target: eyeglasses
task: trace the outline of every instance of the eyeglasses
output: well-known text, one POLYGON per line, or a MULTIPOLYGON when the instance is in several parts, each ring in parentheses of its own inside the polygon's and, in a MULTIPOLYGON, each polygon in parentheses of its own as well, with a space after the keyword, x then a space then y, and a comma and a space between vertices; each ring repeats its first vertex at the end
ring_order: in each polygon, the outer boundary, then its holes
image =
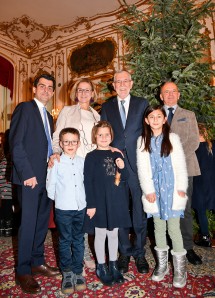
POLYGON ((66 140, 67 141, 62 141, 63 145, 66 146, 73 145, 77 145, 79 141, 75 141, 75 140, 70 141, 66 140))
POLYGON ((114 84, 121 85, 122 84, 123 85, 127 85, 132 81, 130 80, 117 80, 113 82, 116 83, 114 84))
POLYGON ((78 88, 77 91, 77 93, 83 93, 88 94, 92 92, 92 90, 90 89, 82 89, 78 88))
POLYGON ((42 90, 46 90, 46 88, 49 92, 53 92, 54 89, 53 86, 47 86, 43 84, 38 84, 37 86, 42 90))

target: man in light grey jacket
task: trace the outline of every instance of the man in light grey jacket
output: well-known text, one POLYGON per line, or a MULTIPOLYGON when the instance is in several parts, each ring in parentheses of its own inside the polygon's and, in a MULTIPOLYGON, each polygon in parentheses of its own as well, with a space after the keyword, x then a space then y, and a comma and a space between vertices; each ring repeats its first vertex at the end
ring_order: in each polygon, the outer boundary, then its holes
POLYGON ((184 215, 184 218, 181 219, 181 228, 184 245, 184 247, 187 251, 187 257, 188 261, 194 265, 198 265, 202 264, 202 260, 200 258, 193 249, 193 237, 192 220, 191 205, 191 201, 193 186, 193 176, 197 176, 201 174, 199 166, 195 152, 199 146, 199 134, 197 122, 194 112, 184 109, 183 109, 178 106, 178 102, 180 97, 180 93, 176 84, 172 82, 167 82, 161 87, 160 98, 164 102, 164 107, 166 111, 169 123, 171 127, 171 131, 179 135, 185 154, 188 173, 188 191, 187 189, 188 200, 184 215))

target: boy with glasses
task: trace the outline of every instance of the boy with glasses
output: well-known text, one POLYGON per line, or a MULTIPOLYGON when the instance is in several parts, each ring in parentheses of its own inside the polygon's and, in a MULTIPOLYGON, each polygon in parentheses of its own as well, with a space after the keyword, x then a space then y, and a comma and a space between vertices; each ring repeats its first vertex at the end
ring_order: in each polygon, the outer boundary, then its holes
POLYGON ((74 128, 65 128, 61 130, 59 137, 60 142, 59 143, 63 151, 59 163, 56 159, 53 167, 48 170, 46 185, 49 199, 55 200, 55 219, 59 234, 59 251, 60 267, 63 277, 61 290, 63 294, 72 294, 75 288, 78 291, 82 291, 86 289, 86 284, 85 279, 82 275, 83 268, 84 246, 84 234, 82 230, 84 220, 86 203, 85 192, 83 178, 84 158, 76 155, 77 150, 80 145, 80 134, 78 130, 74 128))

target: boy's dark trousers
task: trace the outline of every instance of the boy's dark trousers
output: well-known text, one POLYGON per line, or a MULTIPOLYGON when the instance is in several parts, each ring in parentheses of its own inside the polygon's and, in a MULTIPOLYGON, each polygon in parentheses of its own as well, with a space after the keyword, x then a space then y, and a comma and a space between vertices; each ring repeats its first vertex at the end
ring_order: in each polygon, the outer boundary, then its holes
POLYGON ((55 208, 55 219, 57 227, 59 234, 59 252, 60 268, 62 272, 71 271, 76 274, 81 274, 83 269, 84 247, 84 238, 83 225, 85 213, 85 208, 82 210, 62 210, 55 208))

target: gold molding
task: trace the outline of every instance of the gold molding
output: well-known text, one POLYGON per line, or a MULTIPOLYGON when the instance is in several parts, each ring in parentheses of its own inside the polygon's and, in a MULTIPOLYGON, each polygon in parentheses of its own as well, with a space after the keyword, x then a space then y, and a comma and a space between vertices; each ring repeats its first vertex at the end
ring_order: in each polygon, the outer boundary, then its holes
MULTIPOLYGON (((59 51, 63 47, 61 42, 59 40, 69 39, 67 38, 76 32, 83 30, 88 31, 97 25, 95 21, 102 18, 106 18, 118 15, 123 11, 125 7, 121 2, 119 8, 115 10, 110 12, 97 14, 91 17, 77 17, 73 23, 67 25, 61 26, 60 25, 46 26, 38 23, 27 15, 24 15, 18 18, 14 18, 11 22, 0 22, 0 32, 1 32, 10 39, 13 43, 17 45, 17 49, 12 45, 5 43, 6 47, 14 48, 14 52, 17 52, 17 50, 21 50, 20 54, 24 53, 30 59, 44 44, 47 40, 55 38, 57 42, 51 41, 53 47, 54 43, 56 47, 59 51)), ((146 2, 146 0, 138 0, 135 5, 139 6, 146 2)), ((0 40, 0 43, 5 42, 0 40)), ((51 47, 49 45, 47 48, 51 47)))
POLYGON ((15 40, 16 43, 21 50, 23 52, 29 56, 30 57, 33 51, 39 47, 41 43, 44 43, 47 39, 51 38, 53 32, 56 30, 57 26, 44 26, 41 24, 39 24, 26 15, 21 16, 23 17, 18 18, 14 18, 12 22, 4 22, 0 23, 0 30, 6 34, 11 40, 15 40))
POLYGON ((56 58, 56 77, 57 75, 59 79, 60 78, 62 74, 64 67, 64 52, 62 51, 59 53, 57 53, 56 58))
POLYGON ((36 73, 39 69, 43 69, 44 67, 48 67, 50 69, 52 68, 54 64, 53 59, 53 55, 49 54, 51 55, 44 56, 42 55, 37 59, 33 59, 31 65, 31 71, 32 73, 36 73))

